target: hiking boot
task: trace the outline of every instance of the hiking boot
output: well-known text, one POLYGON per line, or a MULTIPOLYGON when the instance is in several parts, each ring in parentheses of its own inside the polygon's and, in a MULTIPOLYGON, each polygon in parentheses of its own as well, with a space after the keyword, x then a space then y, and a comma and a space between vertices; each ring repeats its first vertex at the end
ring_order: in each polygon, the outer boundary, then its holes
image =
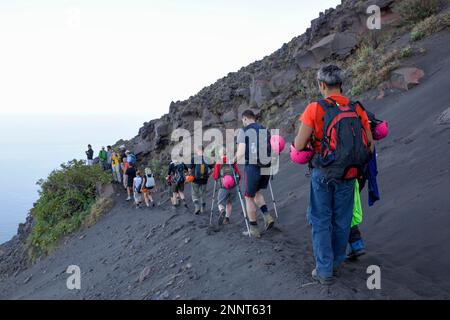
POLYGON ((365 248, 364 243, 362 239, 360 239, 351 243, 350 244, 351 252, 347 255, 347 259, 351 260, 355 260, 359 257, 365 254, 365 248))
POLYGON ((199 210, 197 210, 193 213, 196 215, 200 215, 201 211, 199 210))
POLYGON ((360 249, 358 250, 354 250, 350 252, 347 256, 347 259, 350 260, 355 260, 359 259, 357 258, 366 254, 365 249, 360 249))
POLYGON ((328 286, 333 284, 334 282, 334 278, 332 277, 326 278, 322 277, 317 274, 317 270, 315 268, 312 272, 312 279, 319 282, 320 284, 328 286))
POLYGON ((230 224, 230 221, 229 217, 225 217, 223 224, 226 225, 230 224))
MULTIPOLYGON (((249 225, 250 232, 250 236, 252 237, 259 238, 261 237, 261 234, 259 229, 257 225, 249 225)), ((249 236, 249 232, 248 231, 244 231, 243 234, 245 236, 249 236)))
POLYGON ((274 220, 270 213, 264 215, 265 229, 268 230, 273 227, 274 224, 274 220))
POLYGON ((340 277, 341 275, 341 269, 339 268, 334 267, 333 270, 333 276, 336 277, 340 277))
POLYGON ((223 211, 222 211, 219 213, 218 224, 220 226, 224 224, 225 215, 226 213, 224 209, 223 211))

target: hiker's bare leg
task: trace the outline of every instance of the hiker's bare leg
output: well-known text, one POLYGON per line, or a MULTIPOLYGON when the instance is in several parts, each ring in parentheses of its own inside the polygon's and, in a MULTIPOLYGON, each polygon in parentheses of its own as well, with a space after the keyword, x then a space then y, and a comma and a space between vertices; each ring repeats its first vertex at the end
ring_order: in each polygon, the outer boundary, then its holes
POLYGON ((264 197, 260 191, 258 191, 255 196, 254 200, 258 208, 260 208, 265 205, 266 205, 266 203, 264 197))
POLYGON ((246 204, 246 206, 248 217, 250 221, 251 222, 255 222, 257 221, 256 216, 256 211, 257 209, 254 202, 254 198, 252 198, 247 197, 245 198, 246 204))
POLYGON ((145 192, 147 193, 144 193, 144 200, 146 205, 149 206, 149 193, 145 192))
POLYGON ((232 203, 227 203, 226 210, 226 217, 230 218, 229 217, 231 216, 232 210, 232 203))

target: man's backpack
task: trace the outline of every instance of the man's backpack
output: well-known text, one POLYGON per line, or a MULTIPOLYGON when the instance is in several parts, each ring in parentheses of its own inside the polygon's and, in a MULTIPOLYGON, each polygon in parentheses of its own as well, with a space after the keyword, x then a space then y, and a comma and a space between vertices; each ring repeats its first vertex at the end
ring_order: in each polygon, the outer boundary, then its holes
POLYGON ((198 163, 194 165, 194 177, 196 181, 200 180, 204 180, 209 178, 209 168, 204 159, 203 157, 201 160, 201 163, 198 163))
POLYGON ((131 164, 136 164, 136 162, 137 160, 135 155, 133 154, 129 154, 127 158, 127 162, 131 164))
POLYGON ((156 183, 155 184, 155 179, 153 175, 154 174, 151 174, 146 176, 146 181, 145 186, 147 189, 151 189, 154 188, 156 183))
POLYGON ((261 155, 267 155, 268 158, 271 158, 271 152, 272 150, 270 141, 271 137, 270 131, 263 126, 259 124, 252 124, 244 129, 246 133, 252 130, 255 132, 246 136, 246 148, 247 158, 250 164, 255 164, 262 168, 269 168, 271 165, 271 161, 266 159, 265 160, 261 159, 261 155))
POLYGON ((175 164, 175 171, 173 179, 173 182, 176 184, 180 184, 185 182, 185 167, 183 163, 177 163, 179 164, 175 164))
POLYGON ((135 192, 140 193, 141 193, 142 185, 142 180, 144 180, 140 177, 137 177, 135 181, 135 192))
POLYGON ((356 111, 357 103, 352 102, 347 106, 340 106, 335 100, 327 99, 332 101, 323 100, 317 101, 325 111, 323 133, 323 137, 321 143, 321 153, 313 158, 313 166, 321 169, 329 179, 352 179, 357 178, 362 175, 365 165, 370 161, 370 153, 368 144, 366 131, 359 116, 356 111))
POLYGON ((234 177, 235 174, 234 169, 232 166, 232 165, 224 163, 224 164, 221 165, 220 173, 220 177, 222 178, 228 175, 234 177))

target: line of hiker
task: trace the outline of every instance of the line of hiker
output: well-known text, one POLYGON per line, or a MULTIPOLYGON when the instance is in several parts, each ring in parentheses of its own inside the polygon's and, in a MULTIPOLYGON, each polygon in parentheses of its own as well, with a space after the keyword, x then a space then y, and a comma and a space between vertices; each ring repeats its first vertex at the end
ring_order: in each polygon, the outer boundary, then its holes
MULTIPOLYGON (((115 184, 123 185, 123 186, 127 193, 126 201, 134 200, 134 204, 138 208, 145 206, 148 207, 155 207, 155 203, 152 195, 157 191, 156 186, 156 180, 151 168, 147 167, 142 171, 137 169, 137 161, 136 156, 123 145, 114 150, 111 146, 102 147, 97 158, 99 166, 105 171, 111 172, 115 184)), ((87 159, 87 165, 91 166, 95 164, 94 153, 91 145, 88 145, 88 150, 86 151, 87 159)))
MULTIPOLYGON (((387 123, 378 119, 371 113, 365 110, 361 103, 352 101, 342 94, 343 72, 338 66, 331 65, 320 68, 317 74, 318 88, 324 98, 310 103, 300 117, 300 128, 290 148, 290 156, 293 163, 307 165, 311 174, 309 203, 307 211, 307 222, 311 227, 315 266, 311 277, 322 284, 329 285, 339 273, 342 263, 347 259, 355 259, 365 253, 364 243, 358 226, 362 223, 362 209, 360 193, 366 185, 369 192, 369 206, 373 205, 380 197, 377 184, 377 167, 374 141, 383 139, 390 133, 387 123)), ((234 157, 227 155, 227 147, 219 145, 214 148, 214 157, 206 157, 204 146, 197 146, 190 161, 172 160, 169 164, 166 179, 169 189, 172 206, 191 210, 184 193, 186 184, 190 184, 193 207, 191 212, 197 216, 206 212, 208 179, 213 177, 214 186, 210 217, 212 227, 216 200, 218 208, 216 218, 218 227, 229 224, 234 202, 239 200, 246 227, 245 236, 258 238, 275 225, 274 212, 277 218, 278 213, 272 187, 274 160, 279 164, 279 154, 285 149, 285 140, 280 135, 272 136, 270 130, 259 123, 253 111, 245 110, 242 114, 242 128, 238 132, 233 150, 234 157), (268 188, 272 197, 272 210, 269 209, 263 193, 268 188), (258 212, 262 215, 264 226, 260 228, 257 221, 258 212), (237 164, 244 164, 243 175, 237 164)), ((122 146, 118 152, 102 148, 100 163, 113 172, 115 182, 124 184, 128 194, 127 201, 133 196, 137 207, 144 202, 147 207, 154 205, 152 194, 156 189, 155 179, 150 168, 146 168, 144 174, 136 168, 136 157, 122 146)), ((93 150, 89 145, 88 164, 92 165, 93 150)))

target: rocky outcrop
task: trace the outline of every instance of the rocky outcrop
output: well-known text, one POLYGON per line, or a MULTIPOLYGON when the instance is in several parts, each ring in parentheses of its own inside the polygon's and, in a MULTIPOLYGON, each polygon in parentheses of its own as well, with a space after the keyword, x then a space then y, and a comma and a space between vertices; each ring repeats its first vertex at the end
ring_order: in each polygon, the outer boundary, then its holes
POLYGON ((330 57, 341 58, 345 57, 350 54, 357 44, 357 40, 355 36, 349 33, 333 33, 323 38, 317 43, 310 48, 310 50, 314 56, 316 60, 320 62, 330 57))
POLYGON ((7 278, 14 275, 27 268, 31 264, 31 260, 28 254, 27 244, 28 238, 31 232, 33 225, 33 219, 31 215, 28 215, 25 223, 19 224, 17 235, 15 236, 9 241, 1 245, 0 246, 0 280, 7 278))
POLYGON ((415 86, 419 84, 420 79, 422 79, 425 75, 424 71, 420 69, 411 67, 401 68, 397 69, 392 72, 391 82, 393 86, 404 90, 408 90, 415 86))
MULTIPOLYGON (((369 32, 366 26, 368 6, 374 4, 380 6, 382 17, 387 21, 396 14, 392 9, 395 4, 394 0, 373 0, 369 1, 343 0, 341 5, 320 14, 318 18, 313 20, 305 33, 282 45, 280 49, 258 61, 231 73, 184 101, 172 102, 169 107, 169 113, 160 119, 146 123, 137 136, 127 143, 144 162, 147 157, 167 159, 171 145, 171 131, 177 128, 193 130, 193 122, 202 120, 204 129, 212 127, 222 129, 240 126, 240 114, 246 109, 251 108, 268 126, 281 128, 284 133, 293 134, 298 116, 310 100, 318 97, 315 81, 315 70, 322 64, 335 60, 343 60, 360 46, 361 39, 376 42, 383 32, 369 32), (291 117, 288 121, 285 117, 291 117)), ((416 81, 408 76, 403 81, 407 89, 416 81)))

